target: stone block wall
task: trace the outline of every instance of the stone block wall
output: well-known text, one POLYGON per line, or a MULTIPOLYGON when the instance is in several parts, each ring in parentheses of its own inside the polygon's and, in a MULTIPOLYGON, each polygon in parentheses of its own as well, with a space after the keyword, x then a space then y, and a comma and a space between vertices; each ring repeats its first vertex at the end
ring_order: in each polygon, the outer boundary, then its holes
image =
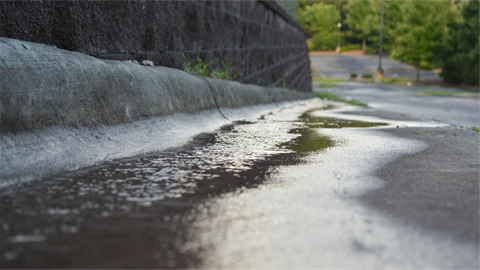
POLYGON ((311 91, 311 80, 306 35, 297 23, 280 7, 273 1, 193 1, 0 1, 0 36, 51 45, 68 50, 80 52, 100 58, 118 60, 149 60, 159 65, 183 70, 183 53, 187 59, 200 58, 205 61, 215 60, 215 67, 219 66, 225 57, 229 65, 236 70, 235 81, 270 86, 280 86, 307 92, 311 91))

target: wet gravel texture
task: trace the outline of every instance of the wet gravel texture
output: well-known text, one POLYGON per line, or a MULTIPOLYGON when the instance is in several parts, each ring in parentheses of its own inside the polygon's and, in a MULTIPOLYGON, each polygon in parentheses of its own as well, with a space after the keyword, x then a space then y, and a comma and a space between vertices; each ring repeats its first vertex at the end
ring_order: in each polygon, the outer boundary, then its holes
POLYGON ((190 226, 195 220, 198 214, 208 208, 210 198, 226 193, 239 192, 256 187, 264 182, 276 167, 300 162, 299 157, 313 151, 318 151, 335 145, 333 140, 310 131, 312 127, 334 128, 375 126, 376 124, 310 117, 302 112, 285 117, 270 114, 254 122, 236 122, 212 134, 200 134, 184 147, 158 153, 108 162, 100 165, 59 175, 40 181, 0 190, 1 268, 179 268, 194 267, 200 264, 200 258, 183 248, 192 234, 190 226))

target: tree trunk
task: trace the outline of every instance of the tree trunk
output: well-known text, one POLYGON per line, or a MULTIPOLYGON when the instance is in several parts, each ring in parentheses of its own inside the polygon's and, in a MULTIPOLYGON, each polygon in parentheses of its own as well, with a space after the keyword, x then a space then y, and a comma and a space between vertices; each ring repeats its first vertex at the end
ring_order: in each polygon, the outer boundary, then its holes
MULTIPOLYGON (((394 70, 395 66, 395 60, 393 59, 391 59, 392 65, 392 70, 394 70)), ((396 44, 393 44, 393 47, 391 53, 393 54, 395 52, 396 48, 396 44)))
POLYGON ((417 71, 416 82, 419 82, 420 80, 420 69, 418 65, 416 68, 417 71))
POLYGON ((364 36, 362 43, 362 48, 365 52, 366 48, 366 39, 364 36))

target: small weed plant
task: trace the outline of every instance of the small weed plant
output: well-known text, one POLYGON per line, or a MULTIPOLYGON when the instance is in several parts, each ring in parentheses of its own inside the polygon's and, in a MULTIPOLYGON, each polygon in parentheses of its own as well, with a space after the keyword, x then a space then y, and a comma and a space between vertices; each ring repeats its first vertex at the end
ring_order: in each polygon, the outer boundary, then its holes
POLYGON ((231 80, 235 78, 236 75, 233 68, 227 64, 228 55, 223 58, 221 66, 212 70, 212 67, 215 63, 215 60, 209 61, 203 61, 197 54, 197 58, 194 62, 195 64, 192 68, 192 60, 186 58, 184 54, 182 54, 184 62, 183 67, 184 71, 191 74, 195 74, 206 77, 211 77, 221 79, 231 80), (210 68, 212 71, 209 72, 210 68))
POLYGON ((185 54, 182 53, 183 61, 183 70, 188 73, 192 73, 191 62, 191 61, 186 59, 185 54))
POLYGON ((227 64, 228 56, 225 56, 222 61, 222 67, 220 68, 213 69, 211 73, 211 77, 222 79, 230 80, 234 79, 236 75, 233 68, 227 64))
MULTIPOLYGON (((474 126, 471 126, 472 129, 478 133, 480 133, 480 129, 474 126)), ((480 127, 480 124, 479 125, 480 127)))

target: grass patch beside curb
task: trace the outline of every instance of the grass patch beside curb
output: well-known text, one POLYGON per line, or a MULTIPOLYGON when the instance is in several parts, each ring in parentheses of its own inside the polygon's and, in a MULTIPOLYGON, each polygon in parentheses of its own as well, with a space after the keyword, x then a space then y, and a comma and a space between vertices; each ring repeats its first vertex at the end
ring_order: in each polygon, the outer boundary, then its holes
POLYGON ((313 84, 314 86, 321 87, 333 87, 337 86, 337 83, 331 82, 324 82, 314 81, 313 84))
POLYGON ((464 97, 479 97, 479 93, 465 92, 460 92, 448 90, 430 89, 426 90, 417 91, 414 95, 421 96, 435 96, 464 97))
POLYGON ((328 82, 332 83, 341 82, 348 82, 349 80, 345 78, 326 77, 323 77, 316 75, 318 76, 313 76, 312 79, 313 81, 322 82, 328 82))
POLYGON ((416 95, 425 96, 453 96, 454 92, 455 93, 457 92, 446 90, 441 90, 431 89, 427 89, 429 90, 424 90, 418 91, 415 93, 416 95))
POLYGON ((345 99, 335 94, 327 92, 315 91, 314 92, 317 96, 318 97, 322 99, 326 99, 334 101, 342 102, 357 106, 362 106, 367 107, 368 105, 368 104, 358 101, 352 98, 351 100, 345 99))
POLYGON ((380 78, 379 81, 383 83, 393 83, 391 84, 400 83, 404 83, 411 82, 411 83, 415 82, 415 80, 414 78, 400 77, 386 77, 384 78, 380 78))

